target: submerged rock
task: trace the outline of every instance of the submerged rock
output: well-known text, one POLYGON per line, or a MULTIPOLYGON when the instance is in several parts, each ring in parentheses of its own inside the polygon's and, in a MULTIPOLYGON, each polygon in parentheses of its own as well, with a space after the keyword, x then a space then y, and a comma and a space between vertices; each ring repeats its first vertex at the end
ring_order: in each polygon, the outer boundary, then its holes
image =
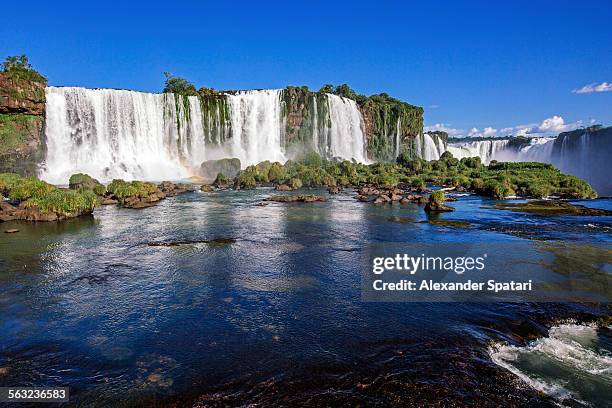
POLYGON ((495 204, 495 208, 503 210, 509 210, 515 212, 523 212, 532 213, 540 215, 557 216, 612 216, 612 211, 611 210, 591 208, 580 205, 576 205, 565 201, 547 200, 534 200, 524 203, 514 203, 500 202, 495 204))
POLYGON ((265 201, 286 202, 323 202, 327 200, 324 197, 315 195, 275 195, 277 196, 272 196, 265 198, 265 201))
POLYGON ((435 202, 431 202, 430 200, 425 206, 425 211, 428 212, 450 212, 455 211, 455 208, 442 204, 435 202))
POLYGON ((8 229, 3 232, 10 234, 19 232, 19 229, 8 229))
POLYGON ((235 243, 237 240, 234 238, 220 237, 206 240, 186 240, 182 241, 160 242, 150 242, 146 245, 150 246, 171 247, 185 245, 204 244, 208 244, 212 246, 221 246, 235 243))
POLYGON ((427 222, 432 225, 447 227, 466 228, 468 228, 472 225, 469 223, 464 221, 450 220, 443 220, 431 219, 427 221, 427 222))

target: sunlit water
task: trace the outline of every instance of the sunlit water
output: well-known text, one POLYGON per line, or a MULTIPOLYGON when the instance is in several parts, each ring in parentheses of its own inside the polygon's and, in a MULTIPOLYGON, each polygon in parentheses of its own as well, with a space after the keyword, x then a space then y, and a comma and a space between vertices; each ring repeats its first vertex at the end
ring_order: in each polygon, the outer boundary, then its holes
MULTIPOLYGON (((257 205, 271 190, 192 193, 168 199, 147 210, 131 210, 109 206, 96 210, 94 217, 49 224, 3 223, 1 229, 20 228, 19 234, 0 234, 0 367, 7 368, 0 376, 0 385, 71 386, 71 404, 110 406, 122 401, 129 405, 165 404, 170 402, 238 405, 248 403, 297 405, 413 404, 430 402, 534 405, 549 404, 554 401, 529 384, 530 367, 521 367, 523 377, 495 362, 490 347, 537 347, 529 341, 546 338, 551 326, 571 317, 577 325, 609 314, 604 307, 591 304, 423 303, 362 303, 360 254, 381 243, 471 243, 475 242, 524 243, 528 253, 504 255, 513 263, 540 251, 542 244, 563 240, 568 246, 590 243, 610 248, 612 217, 544 217, 490 209, 492 202, 475 197, 460 197, 454 213, 440 215, 439 219, 470 222, 467 228, 429 224, 422 208, 412 204, 379 206, 357 202, 350 193, 330 197, 328 203, 257 205), (171 247, 149 246, 151 242, 190 241, 234 237, 233 244, 194 244, 171 247)), ((589 404, 588 382, 576 388, 572 404, 589 404)), ((593 207, 612 208, 610 199, 586 202, 593 207)), ((602 273, 610 274, 610 259, 597 258, 602 273)), ((592 399, 595 406, 612 397, 611 388, 599 387, 609 394, 592 399)), ((609 341, 595 352, 609 353, 609 341)))

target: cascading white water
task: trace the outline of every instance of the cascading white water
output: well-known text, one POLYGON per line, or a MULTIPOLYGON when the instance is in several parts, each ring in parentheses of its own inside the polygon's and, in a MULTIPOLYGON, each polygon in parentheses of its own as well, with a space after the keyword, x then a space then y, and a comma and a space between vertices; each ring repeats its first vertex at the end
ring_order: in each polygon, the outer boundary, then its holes
MULTIPOLYGON (((283 138, 285 120, 281 106, 282 90, 242 91, 225 95, 219 100, 204 100, 195 96, 184 97, 172 94, 157 94, 120 90, 67 87, 47 87, 46 92, 46 125, 47 155, 40 174, 41 178, 56 184, 66 184, 71 174, 84 172, 102 181, 118 178, 160 181, 164 179, 180 179, 197 174, 202 161, 227 157, 238 157, 244 167, 266 160, 284 162, 287 158, 283 138)), ((318 118, 316 104, 313 119, 313 145, 323 155, 367 162, 362 118, 355 101, 328 94, 326 98, 328 117, 318 118)))
POLYGON ((353 159, 359 162, 367 162, 365 147, 365 137, 362 128, 362 118, 355 101, 350 99, 331 94, 327 94, 331 124, 328 137, 331 156, 347 159, 353 159))
POLYGON ((420 136, 416 138, 415 143, 416 150, 419 157, 425 160, 438 160, 445 150, 443 144, 440 139, 437 144, 432 136, 427 133, 425 133, 420 136))
POLYGON ((485 164, 489 164, 492 160, 513 162, 524 161, 530 161, 548 163, 552 164, 563 172, 581 177, 591 183, 599 194, 612 194, 612 184, 607 176, 610 171, 609 150, 609 133, 594 136, 589 130, 578 134, 574 132, 563 134, 556 138, 545 137, 531 138, 525 143, 514 144, 507 139, 454 143, 448 145, 447 150, 452 153, 454 157, 458 158, 479 156, 485 164))
POLYGON ((228 96, 231 113, 231 123, 232 131, 231 152, 233 157, 238 157, 244 165, 255 164, 265 160, 285 162, 286 159, 281 141, 281 134, 282 114, 280 104, 280 90, 262 90, 260 91, 241 91, 228 96))
MULTIPOLYGON (((85 172, 97 178, 104 180, 120 177, 130 179, 144 179, 157 180, 167 178, 176 179, 190 175, 186 165, 181 159, 181 154, 187 147, 181 146, 182 134, 196 130, 184 129, 181 133, 175 125, 175 118, 183 113, 175 111, 174 96, 169 94, 154 94, 120 90, 47 87, 46 92, 46 126, 47 154, 41 178, 54 183, 66 183, 70 175, 77 172, 85 172)), ((195 163, 200 158, 193 158, 195 163)))
MULTIPOLYGON (((501 161, 501 155, 510 153, 505 151, 510 140, 504 139, 502 140, 492 140, 469 142, 468 143, 452 144, 447 147, 447 150, 453 154, 453 156, 460 159, 466 157, 473 157, 478 156, 482 159, 483 163, 487 164, 492 160, 496 160, 501 161)), ((510 161, 508 158, 506 161, 510 161)))

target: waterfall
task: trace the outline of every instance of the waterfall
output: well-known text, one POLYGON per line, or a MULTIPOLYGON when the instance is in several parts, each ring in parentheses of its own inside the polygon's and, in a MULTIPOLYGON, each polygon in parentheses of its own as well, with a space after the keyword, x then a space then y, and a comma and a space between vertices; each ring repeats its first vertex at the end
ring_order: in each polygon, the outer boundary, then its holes
MULTIPOLYGON (((479 141, 455 144, 452 144, 448 146, 447 150, 453 154, 453 156, 460 159, 466 157, 473 157, 478 156, 482 159, 483 163, 487 164, 492 160, 502 161, 500 155, 503 155, 509 143, 509 139, 501 139, 499 140, 491 140, 479 141)), ((507 159, 504 161, 512 161, 507 159)))
POLYGON ((202 157, 193 157, 186 161, 181 157, 193 147, 202 150, 194 137, 192 145, 185 145, 186 141, 195 130, 189 127, 178 128, 177 119, 184 120, 185 112, 177 112, 174 96, 170 94, 154 94, 120 90, 47 87, 46 92, 46 129, 47 153, 41 176, 45 180, 64 185, 72 173, 85 172, 97 178, 108 180, 113 178, 144 179, 158 180, 165 178, 177 179, 189 175, 189 162, 196 163, 202 157))
POLYGON ((365 137, 362 128, 362 118, 355 101, 350 99, 331 94, 327 94, 327 99, 329 107, 330 125, 328 132, 329 147, 330 149, 329 154, 333 157, 339 157, 350 160, 353 159, 359 162, 367 162, 365 147, 365 137))
POLYGON ((415 139, 416 149, 417 155, 421 158, 425 160, 438 160, 443 152, 445 151, 444 145, 442 141, 438 139, 438 143, 429 133, 425 133, 415 139))
POLYGON ((489 164, 492 160, 513 162, 522 161, 530 161, 550 163, 565 173, 575 175, 588 181, 599 194, 612 194, 612 183, 607 175, 612 172, 612 164, 609 159, 612 139, 612 132, 608 128, 594 132, 586 130, 579 130, 560 134, 557 138, 544 137, 532 138, 525 140, 513 141, 509 139, 491 140, 455 143, 449 144, 447 149, 457 158, 480 156, 484 164, 489 164))
POLYGON ((259 91, 241 91, 228 96, 231 114, 232 140, 232 156, 240 158, 241 162, 246 165, 255 164, 265 160, 285 162, 286 159, 281 141, 281 124, 283 123, 280 105, 280 90, 263 90, 259 91))
MULTIPOLYGON (((84 172, 104 182, 116 178, 160 181, 164 179, 176 180, 198 174, 201 163, 206 160, 234 157, 240 158, 243 167, 266 160, 284 162, 289 158, 285 149, 286 112, 281 107, 282 90, 241 91, 202 97, 147 93, 121 90, 68 87, 47 87, 46 92, 46 129, 47 151, 45 160, 41 167, 40 177, 52 183, 66 184, 71 174, 84 172)), ((367 162, 363 121, 355 101, 327 93, 319 102, 314 98, 314 110, 311 118, 312 126, 307 148, 315 147, 322 155, 367 162)))

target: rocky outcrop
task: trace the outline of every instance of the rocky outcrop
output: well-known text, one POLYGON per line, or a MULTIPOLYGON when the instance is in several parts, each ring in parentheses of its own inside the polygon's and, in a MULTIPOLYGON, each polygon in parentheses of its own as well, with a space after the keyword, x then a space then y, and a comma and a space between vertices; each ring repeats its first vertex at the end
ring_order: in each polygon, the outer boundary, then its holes
POLYGON ((63 220, 93 213, 93 209, 89 209, 68 214, 51 211, 43 211, 37 207, 29 207, 24 201, 17 205, 13 205, 7 202, 3 201, 0 204, 0 221, 2 222, 18 220, 41 222, 47 222, 63 220))
POLYGON ((29 81, 12 77, 5 73, 0 73, 0 172, 10 172, 25 175, 36 175, 38 165, 44 158, 44 148, 45 83, 29 81))
POLYGON ((235 178, 241 170, 241 163, 239 158, 227 158, 225 159, 204 161, 201 165, 199 175, 208 181, 216 180, 219 174, 231 179, 235 178))
POLYGON ((277 195, 271 196, 266 198, 265 201, 286 202, 303 202, 307 203, 312 202, 325 202, 326 200, 324 197, 315 195, 277 195))
POLYGON ((44 116, 45 110, 45 83, 28 81, 23 79, 13 78, 5 73, 0 73, 0 113, 5 114, 21 114, 37 116, 44 116))

